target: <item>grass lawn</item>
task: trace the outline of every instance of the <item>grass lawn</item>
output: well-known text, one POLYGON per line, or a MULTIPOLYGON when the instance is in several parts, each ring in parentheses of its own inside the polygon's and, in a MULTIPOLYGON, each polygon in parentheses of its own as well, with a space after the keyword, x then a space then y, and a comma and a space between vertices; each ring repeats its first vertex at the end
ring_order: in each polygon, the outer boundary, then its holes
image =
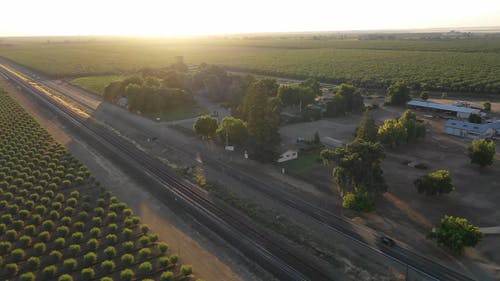
POLYGON ((317 151, 312 151, 314 152, 303 153, 299 152, 299 157, 296 159, 285 162, 280 165, 282 167, 287 171, 298 173, 299 173, 305 170, 314 166, 319 165, 322 163, 318 161, 319 157, 319 152, 317 151))
POLYGON ((196 117, 200 115, 208 113, 207 109, 203 108, 198 105, 191 106, 181 107, 164 111, 159 113, 153 113, 145 114, 145 116, 152 119, 156 119, 158 117, 163 121, 170 121, 187 119, 196 117))
POLYGON ((70 83, 74 85, 101 96, 104 94, 104 90, 106 86, 110 84, 111 82, 120 80, 124 77, 116 75, 104 75, 102 76, 89 76, 77 78, 70 81, 70 83))

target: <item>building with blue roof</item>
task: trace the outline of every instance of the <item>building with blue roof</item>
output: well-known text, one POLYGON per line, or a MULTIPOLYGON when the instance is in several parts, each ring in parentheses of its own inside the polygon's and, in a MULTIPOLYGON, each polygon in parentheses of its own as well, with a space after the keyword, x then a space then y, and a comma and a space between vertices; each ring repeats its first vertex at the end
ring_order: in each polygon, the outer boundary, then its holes
POLYGON ((465 107, 461 107, 442 104, 431 102, 416 100, 412 100, 407 103, 407 107, 415 109, 424 109, 433 111, 438 112, 446 113, 455 115, 458 118, 464 119, 468 119, 471 114, 475 114, 480 115, 480 110, 478 109, 465 107))
POLYGON ((500 121, 489 123, 479 124, 467 122, 459 120, 447 120, 444 125, 445 125, 445 133, 452 135, 473 139, 490 138, 496 135, 500 135, 500 121))

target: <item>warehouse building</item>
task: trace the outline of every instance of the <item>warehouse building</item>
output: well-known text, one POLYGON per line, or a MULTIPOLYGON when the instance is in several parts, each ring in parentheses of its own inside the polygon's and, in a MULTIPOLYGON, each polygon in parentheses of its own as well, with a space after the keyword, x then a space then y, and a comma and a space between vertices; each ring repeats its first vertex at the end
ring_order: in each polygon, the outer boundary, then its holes
POLYGON ((443 113, 455 115, 457 118, 464 119, 469 119, 470 115, 475 114, 480 115, 480 110, 478 109, 465 107, 453 106, 442 104, 431 102, 416 100, 412 100, 407 103, 408 107, 413 109, 420 110, 426 110, 430 111, 443 113))
POLYGON ((493 122, 491 123, 479 124, 461 121, 459 120, 447 120, 445 123, 445 127, 444 131, 448 134, 468 138, 475 139, 490 138, 496 135, 500 135, 500 121, 493 122))

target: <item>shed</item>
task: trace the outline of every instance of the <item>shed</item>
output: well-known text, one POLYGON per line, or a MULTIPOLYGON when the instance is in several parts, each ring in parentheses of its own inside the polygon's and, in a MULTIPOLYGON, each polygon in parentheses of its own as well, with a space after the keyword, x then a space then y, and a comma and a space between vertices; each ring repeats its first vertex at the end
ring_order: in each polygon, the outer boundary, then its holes
POLYGON ((434 111, 446 113, 454 113, 457 118, 468 119, 471 114, 475 114, 479 115, 481 110, 477 109, 464 107, 454 106, 442 104, 431 102, 416 100, 412 100, 407 103, 407 107, 413 108, 428 109, 434 111))

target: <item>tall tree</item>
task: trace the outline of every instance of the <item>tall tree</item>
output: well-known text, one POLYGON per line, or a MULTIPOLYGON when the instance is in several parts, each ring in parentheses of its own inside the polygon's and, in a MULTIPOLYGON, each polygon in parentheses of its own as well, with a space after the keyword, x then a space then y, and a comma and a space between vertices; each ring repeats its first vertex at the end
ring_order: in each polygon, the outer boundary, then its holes
POLYGON ((376 142, 377 140, 377 136, 378 128, 375 123, 375 121, 368 112, 365 112, 361 121, 360 125, 356 130, 356 138, 359 139, 366 141, 372 142, 376 142))
POLYGON ((200 136, 207 138, 214 136, 216 132, 217 128, 217 119, 214 118, 207 115, 203 115, 199 117, 198 118, 194 125, 194 129, 196 133, 200 136))
POLYGON ((276 147, 280 141, 280 137, 278 131, 279 121, 279 117, 281 106, 279 99, 275 97, 277 89, 269 79, 264 79, 253 82, 248 88, 244 104, 244 110, 246 117, 248 131, 253 140, 254 150, 257 159, 264 161, 273 161, 277 156, 276 147), (274 90, 274 94, 270 93, 274 90))
POLYGON ((404 105, 410 98, 410 89, 406 83, 399 81, 392 83, 387 89, 387 93, 386 93, 388 101, 389 104, 396 105, 404 105))
POLYGON ((385 155, 382 146, 378 143, 367 142, 360 140, 355 140, 344 148, 340 148, 332 151, 326 150, 321 152, 321 156, 328 162, 332 161, 337 164, 333 172, 335 180, 343 192, 346 191, 363 192, 367 192, 374 195, 385 192, 387 188, 381 167, 381 162, 385 155))
POLYGON ((490 141, 483 139, 479 139, 477 140, 473 140, 471 145, 468 149, 470 158, 472 164, 477 164, 482 167, 493 164, 493 160, 496 152, 496 146, 494 141, 490 141))
POLYGON ((234 145, 240 145, 244 144, 248 137, 248 131, 246 123, 243 120, 232 117, 224 117, 221 122, 217 130, 217 135, 220 137, 221 141, 225 142, 227 137, 229 144, 234 145))

